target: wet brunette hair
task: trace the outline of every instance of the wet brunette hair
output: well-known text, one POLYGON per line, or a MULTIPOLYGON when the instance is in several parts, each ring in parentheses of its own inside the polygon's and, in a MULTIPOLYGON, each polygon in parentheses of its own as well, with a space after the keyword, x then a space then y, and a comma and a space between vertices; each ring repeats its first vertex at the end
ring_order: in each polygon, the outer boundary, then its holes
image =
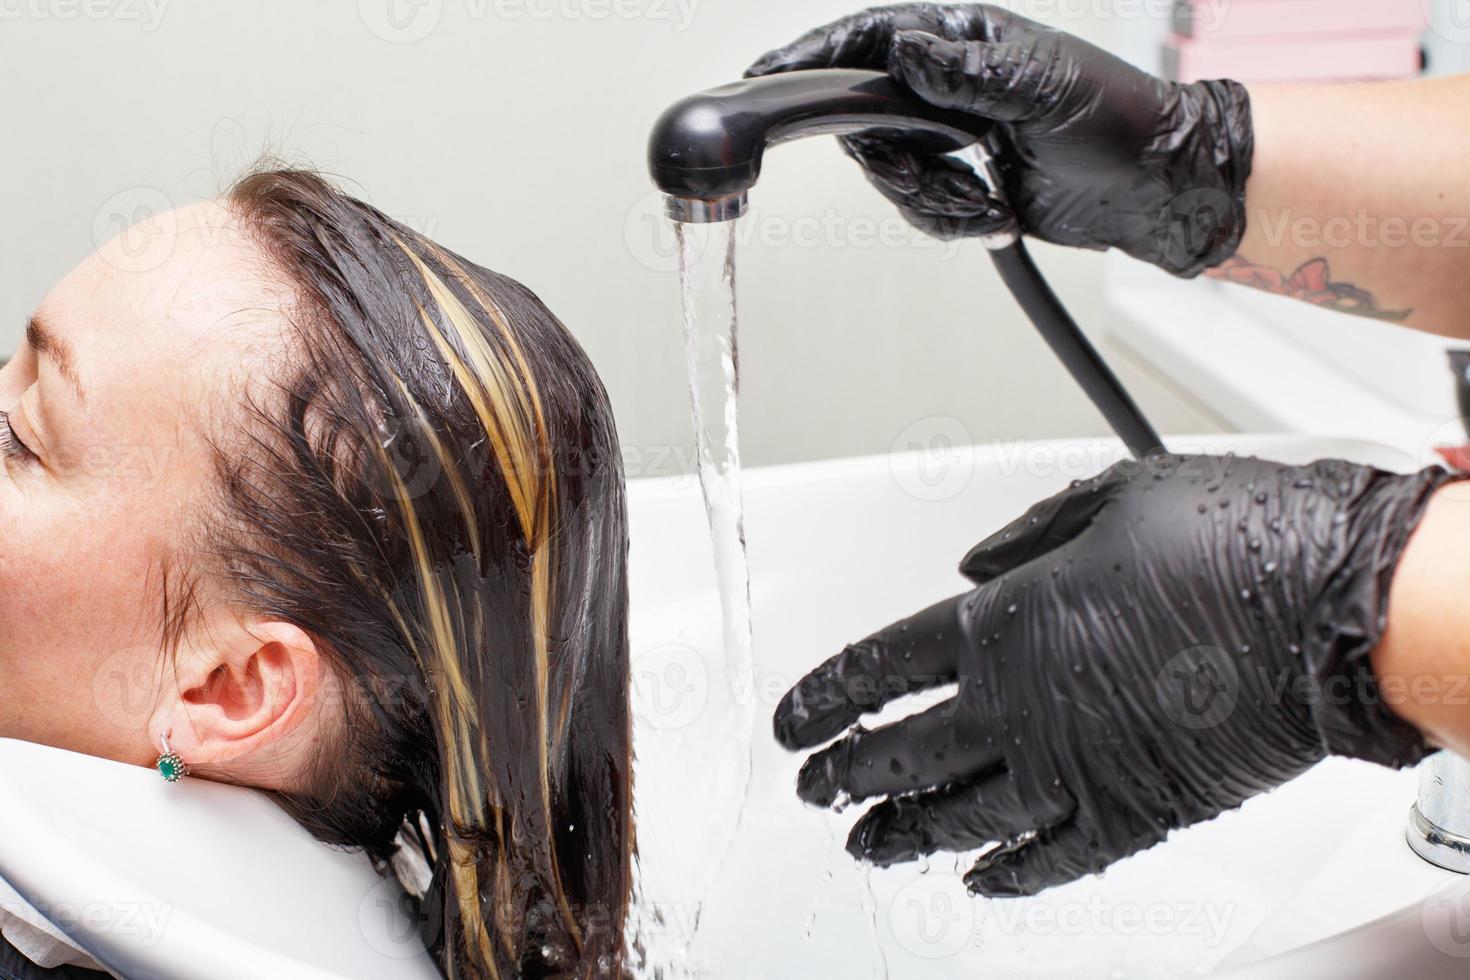
POLYGON ((420 900, 425 939, 447 977, 602 976, 623 974, 623 934, 632 866, 625 503, 620 457, 607 395, 580 346, 530 290, 508 277, 475 265, 305 170, 257 168, 224 195, 263 251, 266 273, 282 278, 292 293, 288 343, 259 397, 248 393, 244 427, 215 446, 223 497, 205 536, 224 582, 247 609, 299 625, 319 645, 347 694, 322 706, 330 723, 297 790, 275 794, 283 808, 322 841, 360 847, 384 863, 403 845, 421 853, 433 875, 420 900))

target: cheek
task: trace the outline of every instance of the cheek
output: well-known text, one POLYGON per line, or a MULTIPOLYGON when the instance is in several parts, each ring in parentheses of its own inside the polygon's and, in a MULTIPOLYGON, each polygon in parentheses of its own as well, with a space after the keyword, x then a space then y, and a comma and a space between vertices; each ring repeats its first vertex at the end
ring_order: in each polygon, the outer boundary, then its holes
MULTIPOLYGON (((147 556, 153 552, 138 526, 93 513, 88 519, 74 511, 43 515, 35 504, 18 518, 13 509, 0 510, 0 736, 18 737, 102 756, 143 727, 156 700, 159 682, 158 577, 147 556)), ((2 493, 0 503, 14 506, 14 494, 2 493)))
POLYGON ((152 609, 142 605, 150 574, 147 543, 143 538, 137 520, 113 507, 91 507, 63 493, 41 494, 38 480, 29 487, 7 486, 0 496, 0 657, 12 665, 18 657, 47 662, 63 669, 108 642, 131 643, 138 630, 151 622, 152 609))

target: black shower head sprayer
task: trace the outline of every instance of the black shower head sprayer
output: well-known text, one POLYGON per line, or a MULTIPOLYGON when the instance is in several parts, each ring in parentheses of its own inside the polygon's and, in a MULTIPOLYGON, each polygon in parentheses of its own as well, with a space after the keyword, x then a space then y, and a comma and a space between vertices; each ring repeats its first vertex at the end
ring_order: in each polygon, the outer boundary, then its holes
POLYGON ((692 95, 670 106, 655 123, 649 142, 649 167, 654 182, 668 197, 668 214, 679 221, 717 221, 734 219, 744 212, 748 191, 758 180, 765 147, 805 136, 872 131, 884 132, 936 152, 952 151, 976 142, 990 130, 992 123, 975 115, 934 107, 898 86, 888 75, 879 72, 843 69, 819 69, 779 74, 734 82, 692 95))

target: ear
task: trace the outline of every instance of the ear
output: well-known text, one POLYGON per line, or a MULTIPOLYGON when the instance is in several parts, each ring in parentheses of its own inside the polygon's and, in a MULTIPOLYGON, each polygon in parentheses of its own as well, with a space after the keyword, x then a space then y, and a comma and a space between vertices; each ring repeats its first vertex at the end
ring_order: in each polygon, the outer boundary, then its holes
POLYGON ((176 690, 169 688, 152 721, 150 733, 155 741, 161 732, 169 732, 170 747, 190 766, 217 766, 240 759, 232 768, 288 773, 290 758, 300 752, 313 725, 302 727, 313 715, 322 687, 325 661, 313 639, 296 625, 274 619, 245 623, 231 617, 225 624, 214 624, 205 632, 207 643, 179 653, 176 690), (268 758, 281 765, 256 766, 268 758))

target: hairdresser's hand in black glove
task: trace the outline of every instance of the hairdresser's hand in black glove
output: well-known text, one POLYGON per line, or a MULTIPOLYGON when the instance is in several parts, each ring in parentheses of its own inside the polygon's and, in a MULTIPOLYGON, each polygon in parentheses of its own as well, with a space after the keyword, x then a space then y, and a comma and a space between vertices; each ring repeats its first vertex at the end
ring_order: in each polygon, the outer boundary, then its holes
MULTIPOLYGON (((1054 243, 1100 249, 1113 247, 1181 276, 1192 276, 1229 258, 1239 245, 1245 226, 1244 196, 1254 148, 1247 90, 1234 81, 1203 81, 1183 86, 1156 78, 1083 40, 990 5, 941 5, 917 3, 873 8, 817 29, 759 59, 745 74, 756 76, 801 69, 843 67, 886 71, 929 103, 999 120, 999 165, 1005 190, 1025 232, 1054 243)), ((968 166, 943 155, 916 152, 888 140, 858 134, 842 138, 847 151, 864 166, 872 182, 919 228, 942 238, 996 232, 997 210, 968 166)))
POLYGON ((969 553, 960 568, 977 586, 851 646, 816 669, 786 695, 774 715, 776 738, 791 750, 816 747, 897 696, 958 680, 957 696, 884 728, 855 730, 806 761, 798 781, 798 795, 814 805, 884 796, 852 828, 848 852, 882 865, 999 842, 965 877, 971 890, 993 896, 1027 895, 1093 872, 1164 839, 1170 830, 1210 818, 1301 773, 1330 753, 1396 766, 1413 764, 1431 749, 1421 735, 1383 704, 1368 659, 1384 629, 1390 582, 1396 564, 1434 489, 1455 477, 1438 468, 1404 476, 1334 460, 1297 468, 1244 458, 1159 456, 1143 464, 1126 462, 1043 502, 969 553))

